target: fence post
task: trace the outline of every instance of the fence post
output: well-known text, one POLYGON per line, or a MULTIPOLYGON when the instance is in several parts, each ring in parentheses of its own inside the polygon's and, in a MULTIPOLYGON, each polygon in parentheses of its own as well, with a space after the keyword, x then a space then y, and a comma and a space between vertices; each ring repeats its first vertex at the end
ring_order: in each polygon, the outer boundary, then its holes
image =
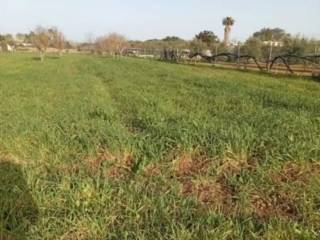
POLYGON ((315 73, 315 67, 317 59, 315 56, 317 55, 317 47, 315 44, 314 53, 314 58, 312 62, 312 77, 315 73))
POLYGON ((237 64, 238 66, 236 67, 240 68, 240 55, 241 47, 240 42, 238 42, 238 46, 237 59, 237 64))
POLYGON ((273 35, 271 36, 270 49, 268 63, 267 71, 270 72, 270 64, 272 59, 273 49, 273 35))
MULTIPOLYGON (((218 45, 216 45, 215 48, 215 56, 219 55, 218 54, 218 45)), ((214 63, 216 66, 217 61, 217 57, 215 57, 214 63)))

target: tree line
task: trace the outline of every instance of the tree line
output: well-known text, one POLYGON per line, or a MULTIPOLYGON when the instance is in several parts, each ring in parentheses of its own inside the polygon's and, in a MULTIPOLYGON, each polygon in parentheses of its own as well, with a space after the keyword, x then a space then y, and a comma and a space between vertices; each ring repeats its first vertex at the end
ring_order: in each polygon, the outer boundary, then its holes
POLYGON ((64 49, 70 47, 70 43, 66 39, 64 34, 56 27, 46 28, 39 26, 30 32, 26 34, 18 33, 15 37, 10 34, 0 35, 0 45, 8 45, 16 47, 20 44, 23 45, 29 44, 36 48, 39 52, 40 60, 43 61, 46 52, 49 47, 57 49, 59 56, 62 56, 64 49))
POLYGON ((206 30, 196 34, 192 41, 187 41, 175 36, 171 36, 160 40, 156 39, 144 41, 130 41, 130 47, 153 49, 188 49, 196 51, 203 50, 210 50, 214 54, 225 52, 229 52, 237 54, 239 50, 242 54, 246 54, 254 56, 259 59, 269 59, 271 50, 272 56, 275 56, 285 54, 290 54, 300 56, 315 54, 320 54, 320 41, 315 39, 310 39, 300 35, 291 35, 284 30, 279 28, 264 28, 254 33, 244 42, 237 42, 226 44, 225 40, 220 40, 217 35, 210 31, 206 30))
POLYGON ((226 17, 222 22, 225 27, 225 32, 224 39, 220 40, 214 32, 207 30, 202 31, 195 35, 192 40, 185 40, 176 36, 168 36, 162 39, 152 39, 144 41, 135 41, 129 40, 123 35, 116 33, 112 33, 99 37, 92 41, 78 44, 76 46, 72 46, 63 33, 57 27, 45 28, 40 26, 36 28, 28 34, 17 34, 14 38, 11 34, 0 35, 0 44, 6 44, 15 45, 19 42, 32 44, 39 52, 41 61, 43 61, 46 52, 49 47, 57 49, 60 57, 66 48, 73 48, 77 47, 79 51, 88 51, 105 56, 112 56, 123 55, 126 49, 130 48, 145 49, 186 49, 194 51, 198 51, 205 50, 209 51, 213 54, 224 52, 228 52, 246 54, 254 56, 258 59, 267 59, 273 56, 284 54, 292 54, 300 56, 320 53, 320 40, 311 39, 298 35, 291 35, 284 30, 279 28, 264 28, 254 33, 244 42, 230 42, 231 28, 236 21, 230 17, 226 17))

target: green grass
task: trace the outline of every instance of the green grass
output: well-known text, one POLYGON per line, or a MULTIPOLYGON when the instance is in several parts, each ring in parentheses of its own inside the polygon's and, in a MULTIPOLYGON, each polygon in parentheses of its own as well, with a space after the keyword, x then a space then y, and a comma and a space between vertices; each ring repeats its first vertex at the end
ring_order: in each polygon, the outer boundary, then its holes
POLYGON ((42 64, 27 54, 0 55, 0 180, 0 237, 16 239, 242 239, 318 239, 320 235, 320 161, 320 83, 296 78, 275 77, 253 73, 177 65, 145 60, 104 58, 80 55, 66 55, 62 59, 48 58, 42 64))

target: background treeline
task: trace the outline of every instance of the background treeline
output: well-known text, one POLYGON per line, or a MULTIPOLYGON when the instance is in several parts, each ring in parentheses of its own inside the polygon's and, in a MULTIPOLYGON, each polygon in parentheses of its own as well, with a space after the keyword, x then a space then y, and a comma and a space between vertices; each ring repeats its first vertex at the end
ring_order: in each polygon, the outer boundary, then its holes
POLYGON ((234 42, 227 46, 224 41, 221 41, 212 31, 203 31, 196 35, 193 40, 189 41, 174 36, 170 36, 163 39, 155 39, 144 41, 130 41, 129 43, 130 47, 135 48, 158 49, 168 48, 175 49, 189 49, 194 51, 199 50, 210 50, 212 54, 224 52, 230 52, 238 54, 239 49, 241 54, 246 54, 254 56, 258 58, 269 58, 271 50, 273 56, 285 54, 292 54, 300 56, 315 54, 320 54, 320 40, 312 39, 299 35, 292 35, 279 28, 270 29, 268 27, 256 32, 245 41, 243 42, 234 42))
POLYGON ((224 52, 229 52, 237 54, 246 54, 254 56, 259 59, 268 59, 271 55, 274 56, 285 54, 292 54, 300 56, 320 54, 320 40, 307 38, 301 35, 291 35, 284 30, 279 28, 264 28, 252 34, 246 41, 242 42, 232 41, 228 43, 224 40, 220 40, 216 34, 211 31, 203 31, 195 35, 192 40, 187 40, 174 36, 168 36, 162 39, 152 39, 144 41, 137 41, 129 40, 124 36, 117 33, 113 33, 92 39, 88 41, 80 43, 73 43, 67 40, 62 32, 57 27, 46 28, 42 27, 38 27, 27 34, 18 33, 14 36, 10 34, 0 34, 0 42, 1 46, 9 45, 17 48, 20 46, 31 46, 38 50, 42 60, 48 48, 53 48, 57 49, 60 55, 67 49, 74 49, 80 52, 89 52, 104 55, 123 55, 127 49, 140 49, 151 50, 176 49, 194 51, 205 51, 209 54, 213 55, 224 52))

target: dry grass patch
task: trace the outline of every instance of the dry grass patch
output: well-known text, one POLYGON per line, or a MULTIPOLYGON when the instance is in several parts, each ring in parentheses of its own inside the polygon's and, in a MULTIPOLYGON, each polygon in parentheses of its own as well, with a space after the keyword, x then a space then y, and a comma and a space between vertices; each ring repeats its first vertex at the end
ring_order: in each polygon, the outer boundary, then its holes
POLYGON ((85 165, 91 176, 96 176, 101 174, 102 177, 106 177, 115 180, 126 179, 133 175, 132 171, 135 164, 135 160, 133 154, 129 152, 126 152, 122 154, 115 155, 106 150, 100 150, 95 157, 89 156, 85 158, 85 165), (105 163, 107 169, 103 170, 102 168, 105 163))
POLYGON ((292 183, 303 185, 309 184, 308 183, 312 177, 320 177, 320 164, 318 163, 312 163, 301 165, 303 164, 292 163, 291 162, 284 164, 284 165, 280 170, 271 172, 272 179, 275 184, 292 183))
POLYGON ((236 176, 240 174, 243 170, 254 171, 256 168, 257 163, 253 162, 252 158, 245 153, 236 154, 228 152, 222 160, 220 160, 217 166, 217 175, 222 176, 220 175, 232 176, 236 176))
POLYGON ((301 220, 301 215, 299 212, 297 204, 300 201, 299 196, 297 193, 286 191, 280 188, 276 188, 275 190, 270 193, 266 195, 261 193, 256 193, 252 194, 251 199, 251 205, 250 207, 253 215, 257 217, 266 219, 274 217, 286 220, 292 219, 297 220, 301 220))
POLYGON ((247 158, 243 155, 240 159, 236 159, 236 155, 221 160, 213 159, 209 159, 202 156, 196 158, 189 154, 188 155, 184 154, 174 162, 174 173, 181 185, 180 194, 184 197, 194 197, 201 204, 207 207, 220 211, 226 215, 232 215, 237 213, 237 199, 238 189, 231 185, 228 178, 239 174, 244 169, 252 169, 252 166, 248 162, 247 158), (209 176, 210 169, 216 169, 216 173, 215 176, 209 176))
POLYGON ((86 157, 84 162, 85 162, 86 169, 89 171, 90 175, 94 176, 98 174, 99 174, 101 167, 104 162, 110 163, 110 164, 115 162, 117 159, 116 157, 107 150, 103 149, 102 149, 100 150, 99 150, 97 155, 95 156, 88 156, 86 157))
POLYGON ((305 165, 290 162, 285 164, 278 170, 271 171, 270 176, 269 174, 273 188, 272 192, 267 189, 263 194, 261 191, 251 194, 251 209, 253 214, 261 218, 267 218, 274 217, 287 220, 291 219, 299 221, 303 218, 303 214, 299 208, 302 203, 304 197, 308 197, 307 188, 314 178, 320 178, 320 165, 317 163, 303 164, 305 165))
POLYGON ((64 234, 60 237, 57 239, 62 240, 87 240, 96 239, 87 227, 83 226, 76 226, 64 234))
POLYGON ((218 179, 206 181, 201 181, 196 184, 195 190, 196 196, 198 201, 206 206, 220 211, 226 215, 233 215, 236 211, 236 200, 237 192, 235 188, 229 184, 225 178, 218 178, 218 179))
MULTIPOLYGON (((69 174, 78 174, 81 170, 81 165, 77 163, 65 164, 67 163, 62 163, 57 166, 57 170, 59 173, 71 175, 69 174)), ((51 170, 47 169, 49 168, 49 166, 45 166, 48 173, 51 170)))
POLYGON ((236 211, 236 196, 237 194, 236 189, 229 184, 226 179, 222 178, 204 178, 206 179, 186 180, 181 182, 181 196, 186 197, 193 197, 202 205, 221 212, 226 215, 233 215, 236 211))
POLYGON ((161 166, 157 164, 152 163, 150 164, 145 167, 144 167, 142 175, 148 178, 149 178, 161 175, 162 173, 161 166))
POLYGON ((190 177, 201 174, 207 173, 209 169, 212 160, 204 158, 205 157, 195 154, 190 154, 184 153, 174 161, 173 165, 173 169, 175 176, 179 178, 190 177))
POLYGON ((18 165, 23 165, 27 163, 26 161, 22 160, 21 159, 10 154, 4 154, 0 152, 0 163, 10 163, 18 165))
POLYGON ((136 162, 134 157, 132 153, 130 153, 126 152, 121 158, 117 158, 114 163, 112 163, 111 167, 107 169, 107 170, 104 174, 105 177, 115 180, 125 180, 133 176, 134 175, 133 168, 136 162))

